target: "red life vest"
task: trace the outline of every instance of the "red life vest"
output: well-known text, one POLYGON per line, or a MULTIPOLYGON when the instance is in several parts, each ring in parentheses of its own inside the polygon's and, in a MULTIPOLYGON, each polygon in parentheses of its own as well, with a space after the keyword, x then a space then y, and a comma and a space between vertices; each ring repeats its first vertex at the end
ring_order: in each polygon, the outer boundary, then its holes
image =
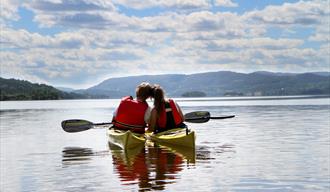
POLYGON ((183 123, 183 120, 176 106, 175 102, 171 99, 169 99, 169 104, 170 108, 167 108, 171 110, 173 117, 174 122, 174 127, 166 127, 168 122, 167 121, 167 114, 165 106, 165 104, 163 105, 162 110, 160 113, 160 115, 157 121, 157 125, 159 129, 162 129, 175 128, 182 123, 183 123))
POLYGON ((138 133, 144 133, 145 131, 146 124, 144 118, 145 113, 149 105, 145 102, 138 101, 133 99, 131 96, 128 96, 123 98, 122 99, 119 106, 117 110, 117 113, 114 119, 113 123, 116 128, 128 130, 128 129, 138 133))

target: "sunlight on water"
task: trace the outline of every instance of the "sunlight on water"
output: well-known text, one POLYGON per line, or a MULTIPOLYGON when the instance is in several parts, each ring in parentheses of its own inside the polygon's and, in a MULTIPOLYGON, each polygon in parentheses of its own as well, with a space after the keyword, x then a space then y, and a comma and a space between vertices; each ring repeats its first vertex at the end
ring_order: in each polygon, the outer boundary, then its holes
POLYGON ((126 191, 151 190, 184 191, 188 190, 196 191, 330 191, 330 109, 329 98, 275 98, 263 97, 258 100, 251 98, 213 98, 177 99, 185 113, 193 111, 204 110, 210 111, 212 116, 217 116, 235 114, 236 118, 220 120, 211 120, 207 123, 197 124, 187 123, 190 128, 195 129, 197 137, 195 149, 183 149, 176 147, 161 146, 150 142, 133 150, 121 150, 110 144, 103 129, 94 129, 77 133, 65 133, 60 126, 61 121, 65 119, 79 118, 97 122, 108 122, 119 100, 28 101, 10 102, 1 102, 0 122, 0 141, 1 191, 126 191))

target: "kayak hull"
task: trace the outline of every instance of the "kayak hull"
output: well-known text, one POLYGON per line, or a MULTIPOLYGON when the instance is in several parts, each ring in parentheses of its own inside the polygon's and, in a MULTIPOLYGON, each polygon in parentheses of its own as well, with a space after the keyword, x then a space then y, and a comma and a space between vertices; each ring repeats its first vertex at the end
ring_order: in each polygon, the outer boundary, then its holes
POLYGON ((134 133, 128 130, 129 131, 114 129, 115 128, 111 128, 107 130, 107 134, 109 139, 109 142, 118 146, 123 149, 129 149, 134 148, 139 146, 144 145, 146 140, 144 134, 142 134, 134 133))
POLYGON ((195 146, 195 131, 193 130, 189 130, 187 134, 186 128, 176 128, 170 130, 155 134, 152 134, 149 136, 151 140, 157 143, 162 144, 166 144, 170 145, 194 148, 195 146))

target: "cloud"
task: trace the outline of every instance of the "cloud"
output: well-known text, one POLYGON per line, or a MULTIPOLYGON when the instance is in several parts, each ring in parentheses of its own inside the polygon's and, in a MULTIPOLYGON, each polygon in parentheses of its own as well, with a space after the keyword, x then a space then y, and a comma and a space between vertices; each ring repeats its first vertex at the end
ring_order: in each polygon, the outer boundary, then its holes
POLYGON ((210 51, 233 51, 243 49, 253 49, 274 50, 283 50, 292 48, 296 48, 304 43, 302 40, 296 39, 281 39, 261 38, 255 38, 251 39, 245 39, 223 40, 219 40, 209 41, 205 42, 203 46, 210 51))
POLYGON ((142 3, 138 0, 114 0, 114 3, 125 7, 140 10, 145 9, 158 7, 161 8, 168 8, 178 10, 186 10, 203 9, 207 8, 210 6, 209 1, 205 0, 147 0, 142 3))
POLYGON ((278 25, 284 27, 292 25, 297 25, 308 26, 321 24, 323 20, 328 20, 330 15, 329 4, 328 6, 329 1, 319 0, 313 1, 300 1, 296 3, 285 3, 280 6, 268 6, 262 10, 258 10, 246 13, 245 18, 253 22, 264 24, 278 25))
POLYGON ((96 0, 72 0, 68 1, 62 0, 51 1, 39 0, 33 0, 25 5, 28 7, 33 10, 37 12, 39 11, 42 12, 71 12, 102 11, 102 10, 113 11, 115 10, 115 6, 110 2, 112 1, 96 0))
POLYGON ((36 14, 34 20, 39 23, 41 27, 50 27, 56 25, 68 26, 73 27, 86 27, 99 26, 100 28, 104 28, 101 26, 111 24, 111 21, 106 20, 103 15, 106 13, 115 13, 116 9, 112 2, 110 1, 97 0, 93 1, 89 0, 74 0, 66 1, 58 0, 54 1, 34 0, 31 2, 26 2, 23 6, 32 11, 36 14), (92 26, 91 23, 95 23, 92 26))
POLYGON ((330 15, 327 20, 322 21, 322 23, 320 25, 316 26, 315 32, 316 33, 309 37, 310 42, 311 41, 322 42, 329 45, 330 43, 330 25, 330 15))
POLYGON ((3 25, 9 20, 16 20, 16 21, 20 19, 18 12, 18 8, 20 4, 19 5, 20 1, 18 0, 1 0, 0 13, 1 13, 0 24, 3 25))
POLYGON ((231 7, 237 7, 238 5, 239 4, 235 3, 231 0, 215 0, 214 2, 215 6, 231 7))
POLYGON ((0 34, 1 44, 5 45, 5 49, 11 49, 28 50, 36 48, 53 49, 53 48, 64 49, 68 49, 79 48, 83 46, 89 44, 85 37, 78 33, 62 33, 58 34, 53 37, 49 36, 43 36, 37 33, 31 33, 23 29, 19 30, 15 30, 8 28, 3 28, 0 34))
MULTIPOLYGON (((60 0, 34 1, 21 5, 33 12, 35 21, 42 27, 60 27, 64 30, 50 35, 45 35, 25 29, 14 28, 9 25, 2 27, 0 35, 1 51, 0 55, 1 65, 1 76, 27 78, 34 81, 56 84, 95 84, 99 80, 107 77, 145 74, 184 73, 190 73, 217 70, 231 70, 243 72, 249 72, 257 70, 292 71, 328 70, 329 62, 329 13, 323 1, 302 1, 274 6, 268 6, 261 10, 254 10, 240 14, 232 12, 213 11, 209 9, 211 1, 146 1, 142 4, 138 1, 130 1, 74 0, 68 1, 60 0), (129 9, 149 10, 155 8, 156 14, 141 16, 128 14, 122 7, 129 9), (307 36, 303 30, 311 31, 307 36), (190 10, 181 12, 177 10, 190 10)), ((241 6, 231 1, 214 1, 213 5, 225 7, 241 6)), ((18 16, 18 5, 6 0, 6 6, 16 5, 7 13, 18 16)))

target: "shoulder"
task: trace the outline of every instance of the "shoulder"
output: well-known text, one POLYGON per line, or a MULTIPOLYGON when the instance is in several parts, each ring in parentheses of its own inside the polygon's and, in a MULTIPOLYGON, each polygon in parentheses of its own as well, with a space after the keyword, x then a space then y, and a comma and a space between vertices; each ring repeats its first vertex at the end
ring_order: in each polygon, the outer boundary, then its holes
POLYGON ((122 101, 133 100, 133 97, 131 96, 124 96, 126 97, 122 97, 121 100, 122 101))

